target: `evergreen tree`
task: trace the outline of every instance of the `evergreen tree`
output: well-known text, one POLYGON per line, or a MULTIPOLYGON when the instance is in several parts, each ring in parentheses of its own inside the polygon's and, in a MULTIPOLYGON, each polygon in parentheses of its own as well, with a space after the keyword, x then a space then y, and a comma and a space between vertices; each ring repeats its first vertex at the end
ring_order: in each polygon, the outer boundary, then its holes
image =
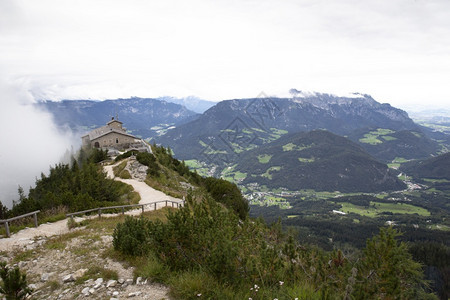
POLYGON ((17 266, 13 269, 7 266, 5 262, 0 262, 0 277, 2 281, 0 285, 0 291, 6 298, 8 300, 25 299, 28 293, 31 293, 31 289, 28 288, 26 277, 26 274, 21 272, 17 266))
POLYGON ((366 247, 357 279, 358 284, 355 290, 356 298, 361 299, 423 299, 429 297, 433 300, 434 296, 425 294, 423 287, 426 283, 423 279, 423 275, 421 265, 413 260, 406 243, 396 240, 400 233, 391 227, 380 228, 380 233, 367 241, 366 247))

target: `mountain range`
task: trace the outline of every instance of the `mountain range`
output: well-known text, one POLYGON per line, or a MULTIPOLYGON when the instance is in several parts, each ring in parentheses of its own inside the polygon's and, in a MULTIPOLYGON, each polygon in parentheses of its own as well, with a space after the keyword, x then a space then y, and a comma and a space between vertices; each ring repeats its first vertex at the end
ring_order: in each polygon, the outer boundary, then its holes
POLYGON ((389 162, 398 156, 412 158, 425 158, 437 152, 440 148, 437 142, 429 138, 424 132, 422 127, 413 122, 405 111, 395 108, 388 104, 380 104, 368 95, 357 94, 352 97, 339 97, 327 94, 315 94, 307 97, 295 98, 268 98, 242 99, 229 100, 220 102, 193 120, 178 127, 157 138, 157 142, 171 147, 178 158, 189 159, 200 157, 200 160, 214 162, 218 164, 232 162, 241 152, 253 149, 261 145, 279 138, 286 133, 304 132, 319 129, 324 129, 339 135, 347 136, 355 142, 359 144, 375 157, 385 162, 389 162))
POLYGON ((387 104, 382 104, 365 94, 355 94, 345 97, 319 93, 305 94, 297 93, 294 98, 263 97, 248 99, 234 99, 214 103, 196 98, 184 98, 162 97, 157 99, 137 98, 98 101, 86 100, 53 102, 49 101, 39 102, 36 106, 51 113, 59 126, 82 132, 104 125, 113 116, 118 116, 130 133, 169 147, 177 158, 189 161, 210 175, 221 176, 231 168, 236 172, 248 173, 248 177, 238 179, 244 184, 255 182, 269 186, 284 186, 289 189, 310 188, 322 190, 371 191, 386 189, 391 190, 403 187, 386 167, 385 163, 429 158, 450 148, 450 137, 444 133, 432 130, 415 123, 406 112, 387 104), (315 137, 315 146, 300 151, 302 140, 315 137), (293 144, 296 151, 281 151, 286 144, 293 144), (262 158, 271 156, 266 165, 255 162, 262 158), (190 108, 202 113, 197 113, 180 104, 190 104, 190 108), (293 179, 285 182, 283 178, 293 179))

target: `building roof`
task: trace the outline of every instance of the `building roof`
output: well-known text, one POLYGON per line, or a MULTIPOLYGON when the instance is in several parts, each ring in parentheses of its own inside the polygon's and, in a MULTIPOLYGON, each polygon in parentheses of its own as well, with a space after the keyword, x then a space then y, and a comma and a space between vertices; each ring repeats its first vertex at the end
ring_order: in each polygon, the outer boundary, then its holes
POLYGON ((109 125, 115 122, 122 124, 123 124, 123 123, 116 119, 112 118, 112 120, 111 120, 106 124, 109 125))
POLYGON ((138 139, 138 138, 134 136, 123 131, 112 128, 111 128, 107 126, 103 126, 103 127, 96 129, 90 132, 89 135, 90 140, 92 141, 99 138, 112 133, 115 133, 126 136, 136 139, 138 139), (108 128, 105 130, 98 132, 96 131, 104 127, 108 128))

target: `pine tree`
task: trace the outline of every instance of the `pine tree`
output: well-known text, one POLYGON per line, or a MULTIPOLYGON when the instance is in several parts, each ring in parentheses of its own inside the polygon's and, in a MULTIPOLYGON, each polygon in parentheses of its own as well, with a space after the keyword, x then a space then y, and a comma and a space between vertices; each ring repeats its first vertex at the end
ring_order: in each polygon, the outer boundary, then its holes
POLYGON ((0 292, 5 296, 7 300, 20 299, 25 299, 28 293, 31 293, 31 289, 28 288, 26 277, 26 274, 22 273, 18 267, 12 269, 7 266, 5 262, 0 262, 0 277, 2 281, 0 285, 0 292))

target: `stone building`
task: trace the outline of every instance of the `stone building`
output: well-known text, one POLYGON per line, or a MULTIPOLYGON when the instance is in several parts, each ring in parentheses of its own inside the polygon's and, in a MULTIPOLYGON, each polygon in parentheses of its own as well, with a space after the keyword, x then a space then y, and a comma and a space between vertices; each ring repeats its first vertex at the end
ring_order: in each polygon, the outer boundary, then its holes
POLYGON ((123 123, 113 117, 106 125, 99 128, 93 130, 87 134, 82 137, 82 146, 90 146, 96 148, 106 149, 113 150, 111 149, 120 150, 131 150, 133 149, 144 152, 151 152, 151 147, 141 139, 130 134, 126 132, 126 130, 122 125, 123 123))

